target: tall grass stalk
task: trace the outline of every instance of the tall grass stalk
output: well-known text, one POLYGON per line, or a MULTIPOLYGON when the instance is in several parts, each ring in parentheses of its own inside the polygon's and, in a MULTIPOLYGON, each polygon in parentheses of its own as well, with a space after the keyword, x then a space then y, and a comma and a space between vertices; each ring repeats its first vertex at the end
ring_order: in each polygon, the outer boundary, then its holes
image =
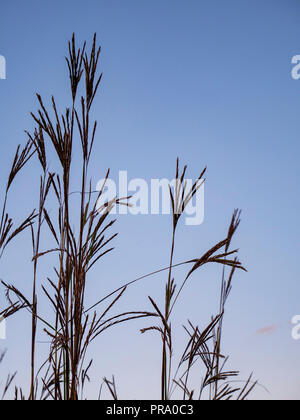
MULTIPOLYGON (((82 398, 85 385, 89 378, 93 360, 87 360, 87 354, 91 343, 106 330, 132 320, 151 318, 159 321, 140 332, 157 331, 161 338, 161 400, 170 400, 177 389, 182 390, 182 399, 194 399, 197 391, 190 388, 190 378, 198 362, 202 362, 202 380, 197 398, 201 399, 208 388, 210 399, 245 399, 255 386, 250 377, 243 387, 232 388, 229 380, 239 372, 224 371, 226 359, 221 353, 223 318, 235 270, 246 270, 236 256, 237 249, 230 250, 231 242, 240 222, 240 212, 234 212, 226 237, 199 257, 178 263, 174 262, 178 224, 185 209, 204 182, 205 168, 189 190, 185 181, 186 167, 181 171, 177 160, 175 189, 170 188, 170 198, 172 205, 172 230, 170 258, 167 266, 124 284, 88 307, 87 302, 90 270, 113 250, 112 241, 116 238, 116 233, 109 233, 115 222, 109 216, 116 205, 130 205, 130 197, 115 197, 98 210, 97 205, 104 191, 109 175, 108 169, 101 190, 95 195, 92 190, 89 169, 96 137, 97 123, 92 117, 94 101, 102 79, 102 74, 99 70, 100 53, 95 34, 89 53, 86 43, 77 48, 74 35, 68 45, 67 63, 70 93, 70 103, 63 113, 59 113, 55 98, 51 97, 50 106, 37 94, 38 110, 31 114, 35 129, 27 133, 28 141, 22 152, 18 147, 8 179, 0 223, 0 256, 12 239, 27 228, 31 228, 33 273, 31 298, 27 298, 20 288, 3 282, 9 305, 0 315, 7 318, 24 308, 31 313, 30 387, 27 393, 19 388, 15 389, 15 399, 30 399, 77 400, 82 398), (187 286, 192 275, 208 263, 223 265, 219 312, 203 330, 189 321, 186 326, 187 344, 175 370, 173 340, 172 317, 183 290, 187 286), (8 193, 15 178, 34 153, 41 167, 37 212, 32 212, 15 230, 6 210, 8 193), (153 298, 149 296, 151 310, 131 310, 120 313, 111 313, 130 286, 157 273, 168 273, 164 291, 164 306, 161 310, 153 298), (80 182, 78 189, 80 197, 79 211, 75 213, 70 202, 74 156, 74 144, 80 144, 81 155, 80 182), (37 334, 43 332, 50 342, 45 361, 37 367, 37 334), (41 259, 55 255, 54 277, 41 278, 39 264, 41 259), (187 272, 178 288, 174 278, 174 269, 179 266, 187 266, 187 272), (49 150, 57 156, 57 165, 50 164, 49 150), (49 211, 49 196, 55 197, 56 207, 49 211), (48 304, 47 310, 40 305, 42 292, 48 304), (49 243, 49 237, 53 245, 44 250, 40 244, 49 243), (54 313, 54 317, 49 316, 50 308, 54 313), (226 268, 231 269, 228 278, 226 268)), ((117 400, 115 377, 103 380, 112 397, 117 400)), ((14 375, 8 378, 5 394, 14 379, 14 375)))

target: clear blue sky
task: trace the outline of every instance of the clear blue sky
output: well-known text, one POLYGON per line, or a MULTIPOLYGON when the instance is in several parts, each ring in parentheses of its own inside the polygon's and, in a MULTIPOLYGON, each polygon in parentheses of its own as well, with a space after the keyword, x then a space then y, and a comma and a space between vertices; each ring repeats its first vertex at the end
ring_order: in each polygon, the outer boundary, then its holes
MULTIPOLYGON (((300 312, 299 243, 300 232, 299 215, 300 211, 299 184, 300 81, 291 79, 291 58, 300 52, 300 3, 296 0, 171 0, 32 1, 7 1, 1 6, 0 27, 0 52, 7 60, 7 80, 0 80, 0 126, 1 156, 0 179, 3 187, 16 144, 25 142, 24 130, 34 128, 28 112, 37 108, 34 93, 39 91, 46 100, 53 93, 62 106, 68 105, 67 78, 64 59, 67 41, 75 31, 79 40, 91 40, 95 31, 102 48, 101 64, 104 75, 95 110, 99 126, 92 173, 95 184, 109 166, 116 177, 118 170, 128 170, 129 176, 148 179, 173 176, 176 156, 188 164, 190 177, 196 177, 203 166, 208 165, 205 223, 199 227, 181 227, 175 260, 199 256, 208 246, 223 238, 233 209, 237 206, 243 210, 242 224, 236 241, 241 257, 250 272, 237 275, 226 318, 225 350, 231 357, 231 367, 241 370, 243 379, 252 372, 271 394, 258 387, 255 394, 257 398, 300 398, 300 343, 291 339, 291 318, 300 312), (269 334, 258 334, 257 330, 271 326, 269 334)), ((166 265, 169 253, 170 222, 167 216, 122 216, 117 227, 120 235, 116 242, 116 251, 105 260, 93 274, 89 288, 91 301, 114 287, 139 275, 166 265)), ((115 373, 121 398, 155 398, 159 396, 159 340, 153 336, 140 336, 137 330, 145 325, 136 323, 104 335, 94 347, 96 355, 91 395, 95 396, 102 377, 115 373)), ((179 325, 189 319, 201 325, 216 308, 220 270, 211 268, 194 277, 177 312, 179 349, 184 341, 179 325)), ((20 383, 27 383, 29 354, 28 339, 30 321, 25 313, 8 322, 8 340, 0 344, 9 350, 1 372, 17 370, 20 383)), ((0 277, 9 282, 15 282, 29 293, 31 276, 29 235, 24 235, 7 253, 1 263, 0 277)), ((18 217, 30 209, 37 192, 35 185, 37 166, 33 164, 26 169, 16 185, 14 199, 10 204, 12 213, 18 217)), ((151 294, 158 300, 162 297, 164 277, 158 276, 130 290, 121 307, 147 308, 147 295, 151 294)), ((178 282, 184 273, 178 270, 178 282)))

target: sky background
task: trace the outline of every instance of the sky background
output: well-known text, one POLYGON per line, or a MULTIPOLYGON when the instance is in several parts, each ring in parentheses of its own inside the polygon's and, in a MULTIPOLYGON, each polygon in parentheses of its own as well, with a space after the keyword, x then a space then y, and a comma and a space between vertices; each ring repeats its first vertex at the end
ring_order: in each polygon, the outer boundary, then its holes
MULTIPOLYGON (((237 273, 225 320, 224 352, 230 356, 230 367, 240 370, 243 380, 253 371, 260 384, 252 396, 259 399, 300 399, 300 342, 291 338, 291 318, 300 312, 299 246, 299 183, 300 81, 291 79, 292 57, 300 52, 300 2, 296 0, 185 0, 159 0, 37 1, 5 1, 0 8, 0 52, 7 60, 7 80, 0 80, 0 130, 1 152, 0 181, 3 190, 16 145, 26 142, 24 131, 35 128, 28 112, 37 110, 35 92, 41 93, 46 104, 53 93, 62 109, 70 104, 67 73, 64 57, 67 52, 67 41, 75 31, 79 42, 91 39, 95 31, 102 47, 101 68, 104 74, 93 113, 99 124, 91 173, 94 186, 110 166, 114 178, 120 170, 127 170, 129 178, 173 178, 177 155, 188 167, 188 177, 195 178, 204 166, 208 167, 205 197, 205 222, 200 226, 180 226, 175 257, 176 262, 198 257, 209 247, 224 237, 234 208, 242 208, 242 223, 234 242, 249 273, 237 273)), ((115 375, 121 399, 159 398, 160 345, 158 335, 140 335, 139 330, 150 323, 136 322, 109 332, 98 340, 91 351, 95 360, 88 395, 96 398, 103 376, 115 375)), ((168 265, 171 223, 169 216, 119 216, 116 228, 120 235, 115 241, 116 250, 99 264, 89 280, 88 302, 92 303, 107 292, 137 276, 168 265)), ((181 325, 189 319, 203 327, 211 315, 217 312, 221 267, 210 267, 196 273, 184 293, 173 322, 177 335, 177 355, 183 350, 185 336, 181 325)), ((7 348, 7 356, 0 368, 2 380, 7 372, 18 371, 17 383, 25 387, 28 382, 30 349, 29 343, 30 317, 24 312, 7 322, 7 341, 0 341, 0 348, 7 348)), ((29 295, 32 281, 30 234, 25 233, 9 248, 1 261, 0 278, 16 284, 29 295)), ((32 161, 17 180, 9 206, 11 214, 19 220, 37 203, 39 166, 32 161)), ((160 303, 163 299, 165 275, 158 275, 130 288, 119 309, 150 309, 146 296, 151 295, 160 303)), ((51 273, 51 260, 41 264, 40 283, 51 273)), ((181 282, 185 271, 177 270, 174 279, 181 282)), ((40 355, 45 351, 45 344, 39 343, 40 355)), ((46 341, 42 332, 37 340, 46 341)), ((76 172, 77 158, 75 154, 74 163, 76 172)))

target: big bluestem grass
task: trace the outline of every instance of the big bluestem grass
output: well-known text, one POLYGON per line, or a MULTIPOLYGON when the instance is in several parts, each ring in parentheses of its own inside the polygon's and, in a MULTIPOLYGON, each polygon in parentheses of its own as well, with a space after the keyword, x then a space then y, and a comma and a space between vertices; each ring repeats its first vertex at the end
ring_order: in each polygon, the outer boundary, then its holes
POLYGON ((184 210, 197 191, 205 181, 204 176, 206 169, 204 169, 190 190, 187 190, 184 180, 187 167, 180 173, 178 160, 177 159, 176 172, 176 182, 174 190, 170 189, 170 197, 172 205, 172 232, 170 258, 167 281, 165 288, 165 307, 160 309, 154 300, 149 296, 151 304, 157 314, 160 324, 141 329, 142 333, 153 331, 160 333, 162 344, 161 389, 161 400, 170 400, 176 387, 183 391, 183 399, 191 399, 196 398, 201 399, 206 388, 209 387, 209 399, 213 400, 226 399, 245 399, 250 393, 257 383, 251 383, 251 376, 242 387, 232 388, 230 384, 230 378, 238 376, 239 372, 224 370, 227 360, 221 353, 223 319, 225 311, 225 305, 231 290, 233 275, 236 270, 246 270, 236 256, 238 249, 230 250, 232 239, 240 223, 240 212, 235 210, 232 217, 226 237, 211 248, 200 257, 181 263, 189 266, 187 273, 178 289, 173 276, 174 264, 174 255, 177 227, 184 210), (172 316, 183 290, 187 286, 192 275, 208 263, 221 264, 223 269, 220 298, 220 305, 219 314, 213 317, 211 321, 203 331, 189 321, 186 330, 188 337, 188 342, 175 372, 173 372, 173 364, 174 352, 173 343, 172 316), (201 361, 204 368, 203 379, 196 394, 195 389, 189 389, 189 380, 191 373, 201 361), (230 275, 226 278, 226 267, 230 267, 230 275))
MULTIPOLYGON (((66 59, 69 78, 70 102, 64 113, 59 113, 55 98, 51 98, 50 105, 37 93, 38 111, 31 113, 35 128, 32 133, 27 132, 28 142, 22 152, 18 148, 8 180, 0 227, 0 254, 12 239, 26 228, 31 228, 33 273, 31 297, 26 297, 20 289, 11 284, 4 283, 9 306, 0 314, 6 318, 25 308, 31 313, 31 343, 30 388, 27 393, 16 387, 15 399, 30 399, 77 400, 82 397, 85 384, 89 379, 93 361, 86 358, 90 344, 106 330, 136 319, 153 318, 158 321, 141 332, 157 331, 161 338, 161 400, 170 400, 176 388, 182 390, 183 399, 193 399, 197 392, 189 387, 189 379, 192 371, 199 362, 204 366, 198 397, 202 397, 204 390, 208 388, 210 399, 245 399, 254 386, 250 377, 243 388, 231 388, 229 379, 239 373, 224 370, 226 358, 221 353, 223 318, 227 299, 231 289, 233 275, 236 270, 245 270, 236 255, 237 250, 230 250, 231 241, 241 219, 238 211, 234 212, 226 237, 201 256, 178 264, 174 263, 177 228, 183 212, 204 182, 205 169, 189 191, 184 180, 187 168, 180 172, 178 160, 176 167, 176 184, 174 190, 170 189, 170 198, 172 205, 172 233, 169 266, 133 280, 99 299, 94 305, 87 307, 88 285, 90 270, 113 250, 112 243, 117 234, 110 232, 115 222, 110 217, 111 210, 117 205, 130 205, 130 197, 115 197, 105 205, 105 212, 100 212, 96 205, 104 190, 109 174, 109 169, 102 187, 96 196, 92 190, 89 172, 97 130, 97 122, 92 119, 92 111, 96 95, 102 79, 99 64, 101 50, 97 46, 95 34, 89 53, 85 43, 78 49, 73 34, 66 59), (188 286, 191 276, 207 263, 222 264, 223 270, 219 313, 212 318, 208 326, 202 331, 189 320, 186 329, 187 343, 177 369, 173 369, 174 352, 173 343, 172 316, 184 288, 188 286), (40 164, 39 200, 36 213, 32 213, 14 231, 12 221, 5 212, 8 192, 17 173, 22 169, 34 152, 40 164), (150 296, 151 310, 131 310, 113 315, 111 313, 130 286, 157 273, 167 272, 164 307, 160 308, 150 296), (75 213, 70 202, 73 164, 74 145, 79 142, 81 153, 80 184, 77 189, 80 196, 79 211, 75 213), (50 343, 44 364, 37 366, 37 332, 45 334, 50 343), (40 260, 54 254, 57 262, 54 268, 55 277, 41 278, 39 268, 40 260), (188 270, 179 287, 175 284, 174 271, 177 266, 187 266, 188 270), (50 148, 57 158, 57 165, 53 167, 48 157, 50 148), (56 209, 48 208, 49 194, 55 195, 56 209), (48 311, 40 306, 41 290, 48 303, 48 311), (54 244, 43 250, 44 241, 54 244), (54 314, 54 319, 48 316, 50 308, 54 314), (231 269, 228 277, 225 268, 231 269)), ((103 380, 113 398, 118 399, 115 378, 103 380)), ((6 392, 14 377, 8 377, 6 392)))

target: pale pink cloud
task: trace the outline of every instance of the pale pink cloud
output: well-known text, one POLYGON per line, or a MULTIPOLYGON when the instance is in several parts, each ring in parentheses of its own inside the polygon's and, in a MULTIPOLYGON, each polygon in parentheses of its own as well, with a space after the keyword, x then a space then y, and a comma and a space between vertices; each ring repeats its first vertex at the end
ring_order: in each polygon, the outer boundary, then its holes
POLYGON ((259 335, 268 335, 274 332, 278 328, 277 325, 269 325, 271 326, 267 326, 262 328, 258 330, 257 330, 256 334, 259 335))

